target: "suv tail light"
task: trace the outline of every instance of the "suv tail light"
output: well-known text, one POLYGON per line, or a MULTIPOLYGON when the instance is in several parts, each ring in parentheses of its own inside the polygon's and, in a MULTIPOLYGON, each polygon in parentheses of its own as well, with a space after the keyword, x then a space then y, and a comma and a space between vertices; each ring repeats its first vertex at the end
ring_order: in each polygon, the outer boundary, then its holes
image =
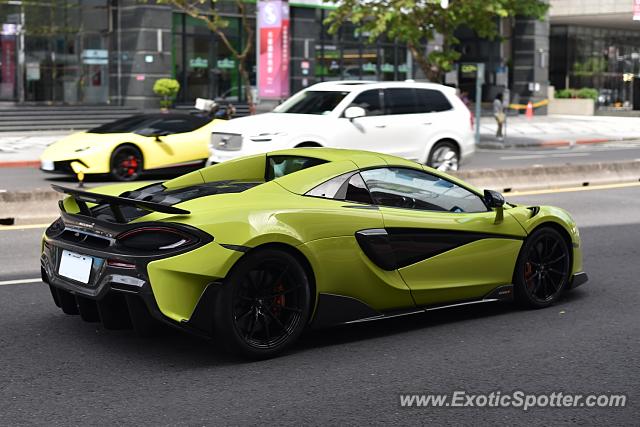
POLYGON ((470 125, 471 131, 474 131, 475 129, 475 117, 473 112, 469 111, 470 115, 470 125))

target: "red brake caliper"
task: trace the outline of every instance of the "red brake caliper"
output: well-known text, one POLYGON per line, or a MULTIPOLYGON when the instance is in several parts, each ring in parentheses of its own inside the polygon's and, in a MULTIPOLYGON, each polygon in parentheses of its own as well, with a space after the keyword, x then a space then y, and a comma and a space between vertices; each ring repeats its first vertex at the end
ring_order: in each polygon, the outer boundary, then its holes
POLYGON ((128 156, 130 157, 124 160, 123 160, 121 164, 123 168, 127 169, 127 175, 131 176, 132 175, 134 174, 136 169, 137 169, 138 163, 137 159, 133 156, 128 156))
MULTIPOLYGON (((281 309, 285 304, 285 295, 278 295, 274 297, 274 298, 272 306, 272 313, 277 316, 281 313, 281 309)), ((283 292, 285 287, 281 284, 283 283, 278 283, 274 288, 275 293, 283 292)))
POLYGON ((530 283, 531 277, 533 273, 533 269, 531 264, 530 262, 526 262, 524 266, 524 275, 525 283, 530 287, 531 287, 530 283))

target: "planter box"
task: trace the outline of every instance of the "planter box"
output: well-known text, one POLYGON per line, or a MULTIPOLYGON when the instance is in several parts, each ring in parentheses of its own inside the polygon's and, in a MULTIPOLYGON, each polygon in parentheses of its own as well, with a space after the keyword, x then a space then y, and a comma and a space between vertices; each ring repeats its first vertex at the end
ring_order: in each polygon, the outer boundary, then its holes
POLYGON ((548 105, 548 115, 582 115, 593 116, 595 112, 595 102, 591 99, 559 99, 551 99, 548 105))

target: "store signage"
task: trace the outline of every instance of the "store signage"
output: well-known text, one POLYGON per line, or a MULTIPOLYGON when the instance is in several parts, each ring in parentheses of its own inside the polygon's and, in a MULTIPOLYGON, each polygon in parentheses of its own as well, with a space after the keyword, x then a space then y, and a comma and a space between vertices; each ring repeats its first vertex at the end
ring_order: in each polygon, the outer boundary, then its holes
POLYGON ((11 23, 3 23, 0 30, 0 35, 4 35, 7 36, 12 35, 16 35, 20 32, 21 28, 21 26, 17 24, 11 23))
POLYGON ((258 23, 260 43, 258 58, 259 80, 259 97, 266 99, 281 99, 289 96, 289 5, 286 1, 276 0, 259 0, 258 5, 258 23))
POLYGON ((197 58, 191 58, 189 61, 189 67, 192 68, 208 68, 208 59, 199 57, 195 57, 197 58))
POLYGON ((84 64, 95 65, 108 65, 108 50, 104 49, 87 49, 82 51, 82 61, 84 64))
POLYGON ((40 63, 38 62, 28 62, 30 63, 26 63, 26 77, 27 81, 35 81, 40 80, 41 76, 40 69, 40 63))
POLYGON ((640 0, 632 0, 634 1, 633 8, 633 20, 635 21, 639 21, 640 19, 640 0))
POLYGON ((222 69, 233 69, 236 67, 235 62, 235 60, 228 58, 225 58, 217 60, 216 65, 217 63, 217 68, 222 69))
POLYGON ((291 0, 289 5, 293 6, 310 7, 317 8, 330 9, 334 9, 338 7, 337 1, 325 0, 291 0))

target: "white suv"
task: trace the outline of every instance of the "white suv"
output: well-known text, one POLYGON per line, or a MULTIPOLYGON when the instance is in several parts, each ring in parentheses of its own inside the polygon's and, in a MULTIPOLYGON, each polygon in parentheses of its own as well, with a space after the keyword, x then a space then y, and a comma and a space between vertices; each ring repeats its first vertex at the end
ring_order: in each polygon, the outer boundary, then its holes
POLYGON ((441 170, 455 170, 474 153, 473 116, 452 88, 438 84, 405 82, 338 81, 318 83, 296 94, 269 113, 239 118, 217 125, 211 139, 209 164, 217 163, 247 155, 297 147, 329 147, 368 150, 395 155, 414 160, 441 170))

